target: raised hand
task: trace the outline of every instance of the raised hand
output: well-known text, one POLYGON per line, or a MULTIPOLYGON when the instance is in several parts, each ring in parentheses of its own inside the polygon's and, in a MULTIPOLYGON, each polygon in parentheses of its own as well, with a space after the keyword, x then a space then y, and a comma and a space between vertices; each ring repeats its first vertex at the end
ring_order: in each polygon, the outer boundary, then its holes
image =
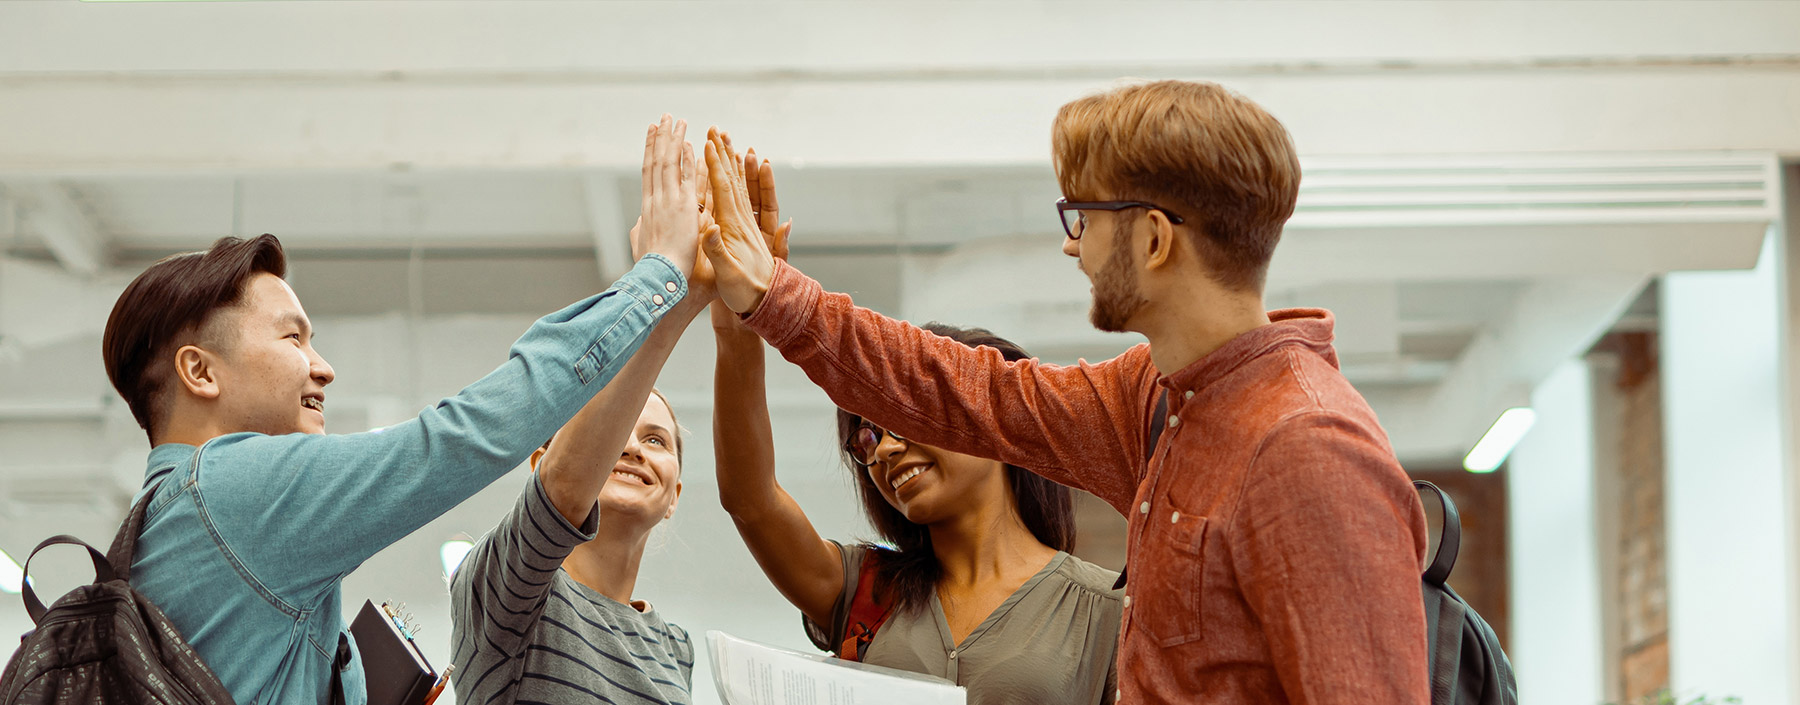
POLYGON ((767 291, 775 270, 775 256, 757 220, 756 209, 749 195, 746 172, 746 161, 733 150, 729 142, 716 128, 709 129, 705 158, 712 190, 715 225, 702 236, 701 246, 714 268, 720 297, 733 312, 742 313, 754 311, 767 291))
MULTIPOLYGON (((772 164, 767 160, 757 160, 754 148, 750 148, 746 154, 743 172, 746 179, 746 189, 752 208, 756 214, 759 228, 763 233, 775 258, 786 261, 788 257, 788 237, 791 231, 792 219, 779 224, 779 207, 776 195, 772 164)), ((724 133, 725 144, 730 145, 729 135, 724 133)))
POLYGON ((643 192, 639 225, 633 229, 632 246, 634 257, 656 252, 668 258, 686 275, 692 275, 696 265, 700 215, 696 189, 696 162, 693 151, 685 142, 686 123, 664 113, 659 124, 651 126, 647 132, 642 176, 643 192))
MULTIPOLYGON (((689 291, 682 304, 717 304, 716 273, 709 259, 699 251, 700 245, 699 238, 715 226, 714 210, 708 172, 703 160, 696 160, 697 173, 695 179, 699 197, 696 240, 695 244, 696 256, 694 267, 689 277, 689 291)), ((692 159, 692 145, 684 145, 692 159)))
MULTIPOLYGON (((775 189, 772 166, 768 160, 758 161, 753 147, 745 156, 743 172, 746 178, 746 192, 756 215, 759 228, 762 232, 773 256, 777 259, 786 260, 788 255, 788 238, 791 231, 792 220, 779 224, 779 208, 775 189)), ((711 323, 716 330, 737 331, 745 328, 739 316, 720 299, 711 305, 711 323)), ((729 134, 721 134, 725 142, 729 146, 729 134)), ((702 232, 708 228, 703 223, 702 232)))

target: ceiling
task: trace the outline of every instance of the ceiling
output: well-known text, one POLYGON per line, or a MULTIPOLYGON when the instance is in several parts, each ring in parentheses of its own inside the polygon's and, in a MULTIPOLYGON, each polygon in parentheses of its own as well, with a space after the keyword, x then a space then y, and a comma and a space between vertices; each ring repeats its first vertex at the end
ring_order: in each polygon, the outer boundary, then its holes
MULTIPOLYGON (((1269 306, 1328 306, 1338 318, 1338 347, 1346 375, 1376 403, 1404 455, 1452 459, 1557 360, 1580 351, 1608 326, 1650 276, 1666 270, 1746 267, 1753 263, 1776 201, 1773 156, 1738 153, 1306 159, 1301 198, 1270 275, 1269 306)), ((58 319, 46 333, 21 322, 8 332, 18 341, 97 336, 104 285, 167 253, 196 249, 225 234, 277 233, 295 259, 293 281, 314 316, 404 314, 419 316, 547 312, 604 285, 631 260, 624 234, 635 215, 636 173, 588 169, 378 171, 294 171, 0 179, 0 240, 6 255, 69 275, 65 284, 93 299, 81 324, 58 319)), ((1100 359, 1115 354, 1138 338, 1093 331, 1086 323, 1087 283, 1060 251, 1053 177, 1043 168, 793 168, 778 170, 784 214, 796 218, 793 261, 832 289, 851 292, 864 305, 904 318, 981 325, 1009 335, 1046 360, 1100 359)), ((44 296, 27 288, 0 303, 29 308, 44 296)))

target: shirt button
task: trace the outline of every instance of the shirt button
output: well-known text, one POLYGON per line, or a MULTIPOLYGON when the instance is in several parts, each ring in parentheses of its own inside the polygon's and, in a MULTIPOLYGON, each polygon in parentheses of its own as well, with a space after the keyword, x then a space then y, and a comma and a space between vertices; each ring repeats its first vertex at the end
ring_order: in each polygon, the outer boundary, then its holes
POLYGON ((1140 514, 1147 514, 1150 509, 1150 503, 1147 501, 1145 501, 1140 504, 1140 514))
POLYGON ((949 658, 953 660, 958 657, 958 651, 952 650, 949 654, 949 658))
POLYGON ((1192 399, 1196 393, 1193 390, 1189 390, 1184 393, 1184 399, 1192 399))
MULTIPOLYGON (((665 290, 671 293, 675 293, 678 289, 678 285, 672 281, 665 283, 665 290)), ((1190 398, 1193 392, 1189 392, 1190 398)))
POLYGON ((1176 523, 1180 520, 1180 515, 1179 511, 1174 511, 1171 515, 1170 523, 1176 523))
POLYGON ((1131 596, 1127 595, 1123 597, 1123 607, 1127 609, 1130 607, 1131 601, 1131 596))
POLYGON ((1116 689, 1115 694, 1115 702, 1123 702, 1122 693, 1122 689, 1116 689))
POLYGON ((655 305, 660 306, 664 304, 665 300, 663 296, 659 294, 655 294, 657 295, 653 295, 652 300, 655 305))
POLYGON ((1180 421, 1179 417, 1173 414, 1168 417, 1168 427, 1174 427, 1179 425, 1180 421))

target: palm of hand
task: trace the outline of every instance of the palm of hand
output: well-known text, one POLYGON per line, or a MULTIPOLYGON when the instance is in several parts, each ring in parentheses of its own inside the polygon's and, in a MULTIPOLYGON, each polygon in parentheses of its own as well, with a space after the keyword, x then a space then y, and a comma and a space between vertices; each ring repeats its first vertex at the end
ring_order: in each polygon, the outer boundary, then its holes
POLYGON ((757 220, 747 187, 743 161, 715 129, 708 134, 705 160, 712 189, 716 225, 703 239, 707 256, 715 270, 714 278, 720 296, 733 311, 746 312, 754 309, 767 289, 774 272, 774 255, 757 220))

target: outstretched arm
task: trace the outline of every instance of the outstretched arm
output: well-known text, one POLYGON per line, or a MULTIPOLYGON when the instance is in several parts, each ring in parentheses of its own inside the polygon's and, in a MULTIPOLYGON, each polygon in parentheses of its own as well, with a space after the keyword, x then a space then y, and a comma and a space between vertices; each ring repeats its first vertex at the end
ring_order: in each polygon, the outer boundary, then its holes
POLYGON ((714 432, 716 467, 721 501, 753 556, 777 589, 813 623, 830 624, 832 609, 843 588, 845 578, 837 547, 821 537, 796 501, 777 483, 775 457, 764 379, 763 340, 736 321, 736 315, 721 305, 715 305, 713 320, 718 352, 715 374, 714 432))
MULTIPOLYGON (((409 420, 372 432, 337 435, 229 435, 212 440, 197 455, 202 468, 199 478, 212 499, 211 524, 224 541, 252 541, 252 537, 282 537, 279 541, 256 541, 257 550, 237 553, 241 568, 257 578, 280 599, 308 600, 380 550, 416 530, 510 471, 584 407, 628 362, 659 322, 688 295, 696 255, 697 223, 684 227, 647 229, 639 245, 645 253, 634 268, 606 291, 539 320, 514 344, 505 363, 487 376, 409 420)), ((679 162, 671 146, 682 126, 667 117, 647 133, 647 155, 665 165, 679 162)))
MULTIPOLYGON (((687 325, 713 299, 710 265, 700 264, 689 280, 689 295, 665 314, 633 357, 557 434, 511 514, 470 552, 452 580, 453 614, 457 618, 459 652, 495 650, 510 657, 518 655, 542 609, 559 564, 578 545, 593 538, 598 522, 597 496, 613 468, 664 363, 687 325)), ((672 134, 646 145, 641 217, 629 233, 634 252, 642 252, 654 230, 681 230, 697 233, 702 218, 696 218, 696 163, 691 149, 672 134)))
MULTIPOLYGON (((595 506, 598 494, 610 474, 670 353, 689 324, 714 298, 711 267, 701 256, 690 279, 688 296, 669 311, 618 375, 560 430, 537 468, 545 489, 558 511, 571 523, 579 526, 595 506)), ((634 252, 644 243, 646 229, 686 229, 696 233, 712 219, 695 205, 710 200, 697 198, 696 183, 705 177, 703 164, 697 164, 691 146, 679 143, 679 172, 669 169, 654 154, 646 153, 641 217, 630 233, 634 252)))
POLYGON ((1061 367, 1030 360, 1008 362, 992 348, 974 348, 854 305, 846 295, 825 293, 816 282, 774 257, 748 217, 747 183, 738 172, 717 167, 736 161, 729 144, 711 132, 706 151, 719 224, 702 236, 702 249, 714 266, 721 300, 737 313, 750 313, 743 322, 808 374, 839 406, 918 442, 1022 466, 1060 483, 1089 490, 1123 512, 1133 503, 1144 461, 1150 411, 1155 399, 1157 374, 1143 345, 1107 362, 1061 367))
MULTIPOLYGON (((712 305, 712 321, 717 347, 715 378, 714 430, 716 469, 721 500, 751 552, 775 587, 813 623, 827 624, 845 581, 837 546, 821 538, 796 501, 777 482, 770 416, 766 401, 763 340, 742 325, 735 313, 721 303, 712 305)), ((788 226, 777 226, 779 208, 775 198, 772 169, 766 162, 758 163, 751 152, 742 170, 755 178, 756 185, 748 189, 761 233, 769 240, 772 255, 785 258, 788 226)))

